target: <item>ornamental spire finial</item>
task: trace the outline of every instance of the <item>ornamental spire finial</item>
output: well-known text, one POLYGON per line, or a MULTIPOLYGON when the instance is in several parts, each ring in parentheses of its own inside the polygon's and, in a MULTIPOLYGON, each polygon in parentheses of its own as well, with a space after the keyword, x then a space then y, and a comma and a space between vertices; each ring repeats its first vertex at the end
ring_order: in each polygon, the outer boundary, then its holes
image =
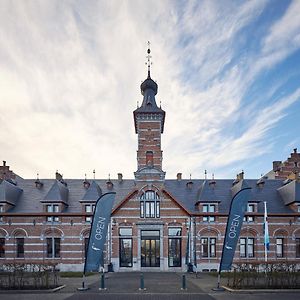
POLYGON ((150 78, 150 68, 152 64, 151 58, 153 57, 150 55, 151 51, 150 46, 150 42, 149 40, 147 44, 148 44, 147 54, 146 59, 147 57, 147 62, 145 64, 147 65, 148 69, 148 78, 150 78))

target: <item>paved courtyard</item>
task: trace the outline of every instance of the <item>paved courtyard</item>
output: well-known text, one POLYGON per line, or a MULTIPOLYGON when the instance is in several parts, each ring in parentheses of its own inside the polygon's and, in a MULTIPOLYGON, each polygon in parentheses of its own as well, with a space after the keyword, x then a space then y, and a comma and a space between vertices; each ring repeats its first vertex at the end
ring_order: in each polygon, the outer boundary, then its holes
POLYGON ((263 299, 266 300, 276 300, 288 298, 289 300, 300 299, 300 291, 292 291, 288 292, 278 291, 268 291, 270 292, 259 291, 243 292, 243 291, 232 293, 227 291, 223 292, 215 292, 211 290, 216 284, 216 278, 208 274, 186 274, 186 290, 182 290, 182 273, 144 273, 144 285, 147 290, 139 291, 140 283, 140 273, 129 272, 131 273, 111 273, 105 274, 105 285, 107 289, 103 291, 99 291, 100 283, 100 275, 94 275, 86 278, 89 290, 83 292, 77 291, 77 287, 81 287, 81 278, 62 278, 61 283, 67 285, 62 289, 54 293, 18 291, 0 292, 0 299, 9 300, 36 300, 52 300, 56 299, 61 300, 75 300, 86 299, 91 300, 96 299, 117 300, 121 299, 136 300, 142 299, 151 300, 197 300, 213 299, 220 300, 234 299, 253 300, 263 299))

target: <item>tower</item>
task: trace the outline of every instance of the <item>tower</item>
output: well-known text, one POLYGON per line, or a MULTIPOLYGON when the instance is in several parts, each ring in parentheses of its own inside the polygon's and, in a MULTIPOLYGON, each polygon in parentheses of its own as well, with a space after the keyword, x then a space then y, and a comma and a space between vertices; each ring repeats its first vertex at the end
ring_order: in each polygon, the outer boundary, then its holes
POLYGON ((165 172, 162 171, 162 160, 161 139, 161 135, 164 130, 165 113, 156 103, 155 96, 157 93, 158 87, 157 83, 153 81, 150 74, 151 58, 150 54, 151 52, 149 46, 147 53, 148 77, 141 83, 141 93, 143 96, 143 100, 142 105, 133 112, 134 116, 135 131, 138 136, 137 165, 137 170, 134 174, 136 180, 153 180, 162 181, 165 177, 165 172))

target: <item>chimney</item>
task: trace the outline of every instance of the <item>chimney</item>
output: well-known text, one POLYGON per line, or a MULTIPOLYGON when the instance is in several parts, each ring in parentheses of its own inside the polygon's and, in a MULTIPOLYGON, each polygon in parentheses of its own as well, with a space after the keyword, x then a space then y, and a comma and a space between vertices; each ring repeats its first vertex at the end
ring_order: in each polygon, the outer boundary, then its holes
POLYGON ((118 173, 117 176, 118 174, 118 180, 120 184, 123 180, 123 176, 122 173, 118 173))
POLYGON ((3 161, 3 167, 7 166, 6 165, 6 161, 3 161))
POLYGON ((294 148, 293 150, 296 155, 297 153, 297 148, 294 148))
POLYGON ((243 171, 238 174, 237 175, 237 180, 239 180, 239 181, 244 179, 244 171, 243 171))
POLYGON ((181 181, 182 179, 182 173, 177 173, 177 181, 181 181))
POLYGON ((107 188, 108 190, 112 190, 113 188, 113 184, 110 179, 106 182, 107 188))
POLYGON ((59 173, 57 172, 59 171, 56 171, 55 176, 56 180, 61 181, 62 181, 63 178, 61 174, 59 173))
POLYGON ((280 167, 282 162, 280 161, 273 161, 273 171, 276 172, 280 170, 280 167))

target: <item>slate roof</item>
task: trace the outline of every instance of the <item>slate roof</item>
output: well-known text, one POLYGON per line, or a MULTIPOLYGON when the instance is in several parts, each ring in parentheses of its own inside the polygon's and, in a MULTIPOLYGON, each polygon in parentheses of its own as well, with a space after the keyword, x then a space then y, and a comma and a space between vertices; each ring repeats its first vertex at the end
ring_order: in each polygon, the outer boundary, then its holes
POLYGON ((62 202, 66 204, 68 203, 68 195, 69 191, 66 185, 61 182, 57 180, 55 180, 52 186, 46 195, 45 198, 41 199, 42 202, 62 202))
MULTIPOLYGON (((232 198, 232 179, 216 179, 214 185, 209 185, 208 181, 198 179, 188 180, 170 180, 166 179, 164 183, 163 189, 167 191, 184 209, 191 213, 195 213, 199 212, 195 205, 198 202, 219 202, 219 212, 226 214, 229 212, 230 203, 232 198), (186 185, 192 180, 192 185, 186 185)), ((108 189, 106 184, 107 180, 95 180, 91 184, 89 189, 84 188, 83 179, 65 179, 68 191, 68 206, 65 211, 69 213, 81 213, 81 201, 96 201, 97 195, 101 190, 103 194, 112 191, 116 191, 116 199, 114 205, 114 209, 129 195, 137 189, 134 179, 122 180, 123 181, 111 180, 113 184, 112 189, 108 189)), ((46 199, 50 200, 55 198, 53 194, 58 193, 50 190, 56 185, 66 187, 62 184, 50 179, 39 179, 44 185, 39 189, 35 187, 35 179, 23 179, 19 178, 16 189, 24 191, 20 195, 16 205, 10 212, 18 213, 43 212, 43 204, 41 200, 46 199)), ((239 186, 246 185, 252 188, 250 202, 258 202, 258 213, 264 213, 264 201, 267 201, 268 213, 280 213, 287 214, 293 212, 285 203, 278 189, 282 190, 283 184, 282 180, 265 180, 265 184, 257 186, 257 179, 250 180, 246 179, 239 186)), ((299 202, 299 182, 295 191, 295 196, 299 202)))
POLYGON ((280 195, 284 202, 286 206, 295 202, 300 202, 300 183, 295 181, 290 181, 292 182, 289 182, 283 186, 278 190, 280 195))
POLYGON ((16 205, 23 191, 22 189, 18 187, 6 180, 3 180, 0 185, 0 202, 2 202, 7 203, 12 205, 16 205))
MULTIPOLYGON (((155 96, 157 93, 158 86, 156 82, 154 82, 150 76, 149 72, 147 78, 141 85, 141 92, 143 96, 143 100, 142 105, 133 112, 135 119, 136 119, 137 114, 146 114, 151 113, 160 114, 162 117, 162 127, 161 131, 163 134, 165 115, 165 111, 158 107, 155 98, 155 96)), ((135 122, 135 129, 137 134, 137 126, 135 122)))
POLYGON ((102 195, 102 191, 98 184, 93 180, 83 197, 82 200, 82 202, 86 201, 87 202, 93 201, 97 201, 98 198, 102 195))

